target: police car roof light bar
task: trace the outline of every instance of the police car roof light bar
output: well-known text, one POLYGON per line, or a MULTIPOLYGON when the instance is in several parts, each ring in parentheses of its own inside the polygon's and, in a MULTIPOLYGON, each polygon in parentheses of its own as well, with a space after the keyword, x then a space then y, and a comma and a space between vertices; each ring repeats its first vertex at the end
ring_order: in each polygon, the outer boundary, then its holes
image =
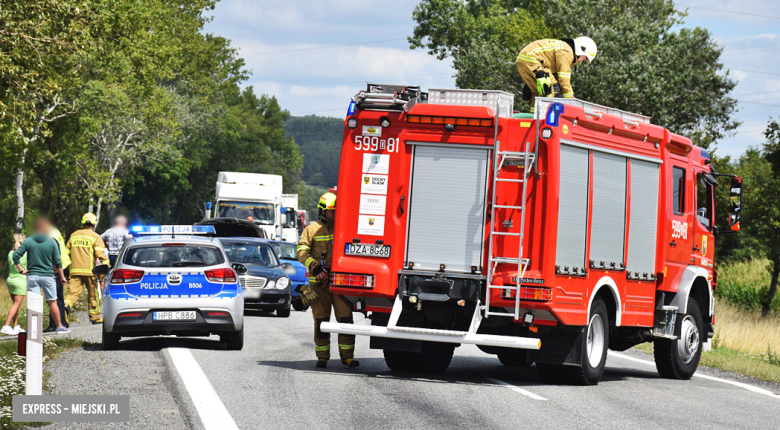
POLYGON ((170 234, 174 239, 176 234, 183 235, 196 235, 215 234, 216 232, 214 226, 210 225, 155 225, 143 226, 137 225, 130 228, 131 232, 135 235, 166 235, 170 234))

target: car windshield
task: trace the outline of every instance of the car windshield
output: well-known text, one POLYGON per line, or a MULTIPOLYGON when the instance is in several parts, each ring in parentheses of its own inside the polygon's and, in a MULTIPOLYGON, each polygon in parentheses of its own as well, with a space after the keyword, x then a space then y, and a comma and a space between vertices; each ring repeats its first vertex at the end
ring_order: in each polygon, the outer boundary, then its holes
POLYGON ((278 266, 279 264, 270 246, 266 244, 261 244, 243 241, 228 241, 222 240, 223 247, 231 263, 244 263, 253 264, 270 267, 278 266))
POLYGON ((123 262, 125 264, 140 267, 192 267, 213 266, 224 262, 222 255, 217 248, 210 246, 172 244, 168 245, 144 246, 133 247, 129 249, 125 255, 123 262))
POLYGON ((251 221, 256 224, 269 225, 274 225, 274 205, 270 203, 242 202, 226 201, 224 202, 219 202, 218 211, 220 217, 226 217, 237 218, 247 220, 251 217, 251 221))
POLYGON ((276 242, 271 243, 280 259, 284 259, 297 260, 296 244, 290 243, 283 243, 276 242))

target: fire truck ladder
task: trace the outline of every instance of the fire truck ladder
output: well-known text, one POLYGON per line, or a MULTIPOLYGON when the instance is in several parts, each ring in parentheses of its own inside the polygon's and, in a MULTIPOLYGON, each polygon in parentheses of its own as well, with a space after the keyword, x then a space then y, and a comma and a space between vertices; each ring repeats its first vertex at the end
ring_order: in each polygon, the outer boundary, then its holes
MULTIPOLYGON (((493 193, 491 201, 491 211, 489 237, 489 256, 486 294, 484 312, 486 318, 491 315, 512 317, 516 320, 520 319, 520 288, 525 271, 529 263, 529 258, 523 258, 523 247, 527 183, 536 157, 534 153, 530 152, 530 143, 526 143, 525 152, 502 151, 501 142, 496 140, 493 153, 493 164, 494 168, 492 186, 493 193), (521 197, 519 206, 497 205, 497 185, 501 182, 513 182, 522 185, 521 197), (501 312, 494 312, 490 310, 490 292, 495 289, 515 292, 515 307, 513 313, 501 312), (520 211, 520 232, 500 231, 495 230, 500 226, 495 222, 497 209, 507 209, 520 211), (517 280, 514 286, 492 285, 498 264, 517 264, 517 280), (494 255, 495 241, 497 236, 515 236, 519 238, 519 243, 517 256, 506 256, 494 255), (523 168, 522 179, 505 178, 501 176, 501 172, 506 172, 505 168, 510 167, 523 168)), ((499 225, 505 228, 511 227, 511 223, 499 225)))

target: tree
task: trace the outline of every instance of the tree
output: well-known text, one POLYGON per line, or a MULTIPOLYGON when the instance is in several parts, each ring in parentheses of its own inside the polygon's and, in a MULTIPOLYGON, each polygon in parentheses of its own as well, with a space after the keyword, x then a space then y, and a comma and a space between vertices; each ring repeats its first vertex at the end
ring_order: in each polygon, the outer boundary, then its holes
POLYGON ((690 137, 704 148, 732 131, 740 124, 730 116, 736 109, 736 100, 728 96, 737 83, 721 74, 723 66, 719 61, 722 49, 713 41, 709 32, 701 28, 681 28, 685 14, 675 10, 672 0, 550 0, 541 4, 535 1, 483 0, 424 0, 416 7, 413 17, 416 22, 413 37, 409 38, 412 48, 425 47, 440 59, 451 56, 457 73, 456 82, 459 87, 499 89, 515 93, 516 107, 524 107, 521 97, 521 80, 513 63, 524 44, 543 38, 571 38, 588 34, 600 47, 593 65, 580 65, 572 76, 575 97, 588 101, 650 116, 653 123, 690 137))
POLYGON ((751 235, 759 240, 765 246, 770 263, 771 281, 763 306, 763 315, 767 317, 773 299, 777 291, 778 281, 780 277, 780 178, 780 135, 780 126, 777 121, 771 121, 764 133, 767 140, 763 148, 763 155, 766 161, 765 168, 761 169, 757 167, 745 171, 743 174, 749 174, 754 177, 759 176, 756 181, 752 181, 751 198, 745 209, 749 215, 747 226, 751 235))

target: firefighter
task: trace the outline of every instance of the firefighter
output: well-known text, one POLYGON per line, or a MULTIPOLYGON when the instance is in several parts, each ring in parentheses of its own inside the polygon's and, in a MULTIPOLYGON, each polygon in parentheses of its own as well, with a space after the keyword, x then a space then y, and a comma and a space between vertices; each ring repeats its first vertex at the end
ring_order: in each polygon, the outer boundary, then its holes
MULTIPOLYGON (((320 331, 320 323, 329 321, 332 307, 340 323, 353 323, 352 308, 339 297, 331 293, 329 289, 329 276, 333 247, 333 232, 336 204, 336 195, 329 192, 321 196, 318 205, 320 219, 306 227, 301 235, 297 250, 297 256, 300 262, 305 265, 309 273, 309 285, 300 287, 303 304, 311 306, 315 324, 314 337, 317 360, 316 368, 325 368, 330 357, 330 334, 320 331)), ((355 339, 354 335, 338 334, 338 341, 339 351, 342 363, 352 368, 359 366, 359 362, 353 359, 355 339)))
POLYGON ((69 315, 83 288, 86 285, 88 293, 89 319, 94 324, 102 323, 99 299, 97 292, 97 280, 92 271, 94 267, 96 258, 100 260, 101 264, 109 265, 109 260, 106 255, 104 241, 94 230, 98 218, 93 213, 87 213, 82 218, 82 229, 77 231, 72 234, 66 246, 71 259, 70 274, 68 282, 68 294, 65 299, 65 310, 69 315))
POLYGON ((574 98, 574 93, 570 82, 572 69, 585 60, 590 64, 596 56, 597 50, 595 42, 588 37, 579 37, 575 39, 544 39, 533 42, 528 45, 521 51, 516 60, 516 66, 526 85, 523 94, 523 100, 530 100, 531 109, 530 113, 534 113, 535 97, 553 97, 574 98))

